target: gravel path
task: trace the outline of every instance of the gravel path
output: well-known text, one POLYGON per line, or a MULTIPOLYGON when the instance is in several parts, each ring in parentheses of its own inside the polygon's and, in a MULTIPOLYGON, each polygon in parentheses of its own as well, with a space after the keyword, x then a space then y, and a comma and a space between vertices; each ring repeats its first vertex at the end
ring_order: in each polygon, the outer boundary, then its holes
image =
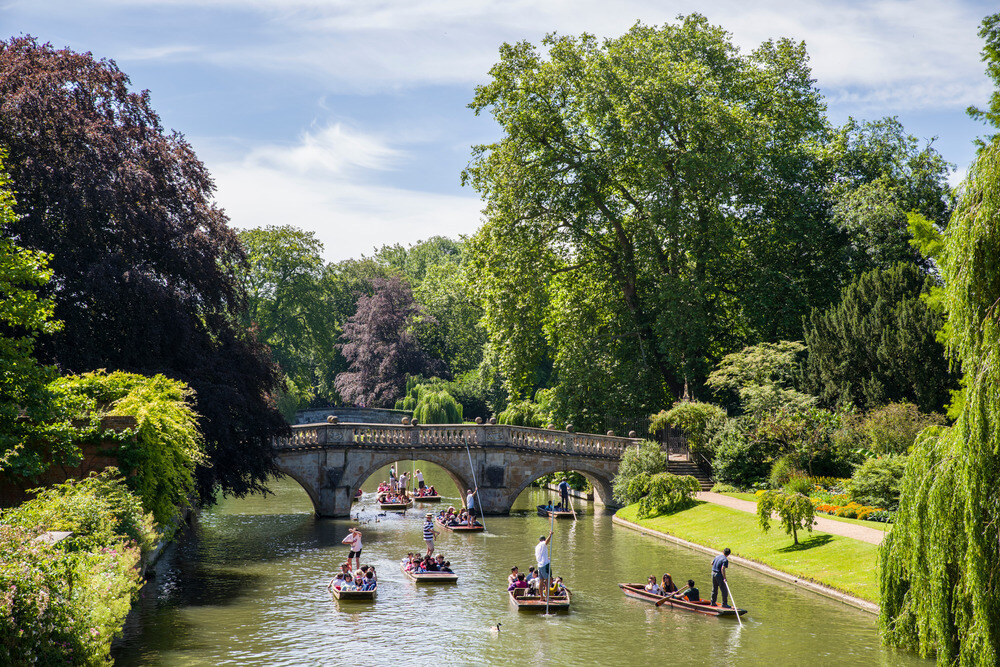
MULTIPOLYGON (((847 537, 877 545, 881 543, 887 533, 882 531, 850 523, 837 521, 817 516, 814 529, 830 534, 847 537)), ((700 500, 753 514, 756 514, 756 503, 712 492, 701 492, 695 497, 700 500)))

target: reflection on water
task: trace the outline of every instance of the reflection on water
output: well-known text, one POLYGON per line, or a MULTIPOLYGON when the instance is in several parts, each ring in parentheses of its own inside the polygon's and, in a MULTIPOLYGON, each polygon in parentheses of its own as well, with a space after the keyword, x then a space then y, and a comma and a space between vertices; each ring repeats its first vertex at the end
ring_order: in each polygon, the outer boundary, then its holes
MULTIPOLYGON (((274 496, 225 501, 201 515, 196 527, 178 543, 172 563, 144 591, 116 656, 120 665, 355 665, 578 664, 625 665, 663 662, 688 665, 917 664, 917 658, 880 648, 872 616, 752 572, 733 570, 730 581, 741 606, 750 610, 741 629, 734 618, 710 618, 624 598, 616 584, 621 581, 644 581, 647 575, 670 572, 678 581, 693 577, 704 591, 710 588, 710 558, 613 525, 610 516, 590 506, 581 520, 556 522, 552 548, 553 568, 574 592, 572 611, 550 617, 513 610, 504 591, 511 564, 526 570, 533 562, 533 547, 550 523, 529 510, 549 496, 537 488, 524 493, 518 502, 519 516, 486 517, 487 532, 473 535, 443 534, 437 544, 460 575, 458 586, 417 585, 405 579, 397 567, 400 556, 423 547, 420 532, 423 514, 435 505, 420 505, 405 514, 379 512, 371 492, 381 477, 377 474, 364 486, 367 492, 354 511, 365 537, 362 561, 378 567, 380 583, 377 602, 336 602, 324 587, 347 551, 340 541, 355 521, 314 518, 308 496, 288 478, 273 484, 274 496), (500 622, 499 636, 489 631, 500 622)), ((457 505, 458 491, 442 469, 417 462, 428 480, 457 505)))

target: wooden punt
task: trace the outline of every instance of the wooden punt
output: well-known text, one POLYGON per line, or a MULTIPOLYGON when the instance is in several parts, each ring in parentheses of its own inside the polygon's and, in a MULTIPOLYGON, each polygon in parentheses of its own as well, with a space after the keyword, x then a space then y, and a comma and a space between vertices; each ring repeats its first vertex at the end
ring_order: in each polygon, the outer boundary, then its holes
POLYGON ((380 509, 392 511, 404 511, 414 506, 413 500, 411 499, 404 503, 389 503, 383 502, 384 496, 379 496, 378 501, 380 509))
POLYGON ((341 600, 374 601, 376 599, 377 587, 376 583, 376 588, 368 591, 342 591, 330 585, 330 589, 336 599, 341 600))
MULTIPOLYGON (((540 596, 529 596, 523 594, 523 589, 516 589, 509 592, 509 598, 519 611, 540 611, 544 612, 546 609, 546 601, 544 597, 540 596)), ((554 596, 549 598, 548 605, 549 611, 567 611, 570 607, 570 590, 566 589, 566 596, 554 596)))
POLYGON ((456 573, 438 572, 434 572, 414 573, 405 569, 406 559, 402 559, 400 562, 401 571, 411 580, 418 583, 457 583, 458 576, 456 573))
POLYGON ((416 502, 429 503, 436 503, 441 502, 443 496, 437 495, 430 496, 432 495, 421 496, 413 495, 411 496, 416 502))
POLYGON ((547 518, 551 516, 557 519, 575 519, 579 513, 569 510, 556 509, 550 505, 539 505, 537 508, 538 515, 547 518))
POLYGON ((361 490, 362 489, 358 489, 356 493, 352 499, 352 502, 355 502, 361 499, 363 494, 361 490))
MULTIPOLYGON (((711 601, 702 599, 696 603, 685 599, 678 599, 670 598, 660 606, 668 606, 710 616, 736 616, 737 612, 741 615, 747 613, 745 609, 725 608, 716 605, 712 605, 711 601)), ((659 602, 664 597, 646 592, 643 584, 618 583, 619 586, 627 597, 653 603, 659 602)))
POLYGON ((470 526, 463 526, 459 525, 453 526, 448 525, 442 521, 437 517, 435 517, 436 524, 449 531, 456 532, 479 532, 484 531, 485 527, 481 524, 470 526))

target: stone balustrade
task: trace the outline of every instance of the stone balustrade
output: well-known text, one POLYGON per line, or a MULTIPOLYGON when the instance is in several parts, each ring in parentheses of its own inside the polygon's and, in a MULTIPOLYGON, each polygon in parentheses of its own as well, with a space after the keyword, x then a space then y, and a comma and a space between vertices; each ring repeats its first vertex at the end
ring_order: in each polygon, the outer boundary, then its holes
POLYGON ((625 448, 638 443, 637 439, 596 434, 576 433, 566 431, 505 425, 475 424, 392 425, 388 424, 341 424, 320 423, 291 426, 292 436, 276 439, 275 446, 279 449, 306 449, 332 447, 382 448, 391 447, 442 449, 451 447, 487 449, 502 448, 581 456, 619 459, 625 448))

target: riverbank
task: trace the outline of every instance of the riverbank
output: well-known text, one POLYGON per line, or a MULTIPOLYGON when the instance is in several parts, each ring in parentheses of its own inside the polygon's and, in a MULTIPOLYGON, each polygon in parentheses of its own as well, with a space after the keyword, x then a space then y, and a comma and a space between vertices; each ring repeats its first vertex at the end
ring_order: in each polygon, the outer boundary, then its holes
POLYGON ((800 532, 800 545, 793 545, 792 539, 775 526, 766 534, 759 529, 755 517, 731 508, 700 502, 692 508, 648 519, 638 519, 638 504, 622 508, 614 517, 615 523, 703 551, 717 552, 728 546, 733 552, 735 565, 742 565, 834 598, 871 613, 876 613, 879 599, 877 546, 850 538, 816 531, 812 533, 800 532))

